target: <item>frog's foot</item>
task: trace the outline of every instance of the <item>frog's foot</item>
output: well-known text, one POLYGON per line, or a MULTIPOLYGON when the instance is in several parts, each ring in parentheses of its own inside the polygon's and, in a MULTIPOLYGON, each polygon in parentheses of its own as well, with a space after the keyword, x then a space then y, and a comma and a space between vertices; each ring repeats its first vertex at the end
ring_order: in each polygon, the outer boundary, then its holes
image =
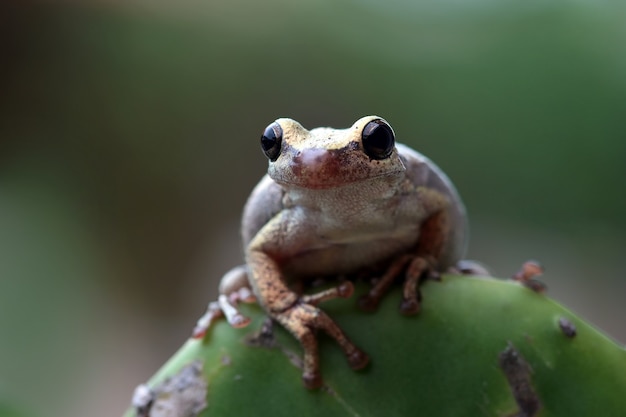
POLYGON ((396 258, 392 262, 383 275, 370 290, 366 295, 362 296, 359 300, 359 305, 363 310, 372 311, 376 309, 381 299, 385 295, 393 281, 405 270, 405 278, 403 286, 403 299, 400 306, 401 312, 406 315, 412 315, 418 313, 420 309, 419 301, 421 297, 417 288, 421 278, 424 277, 435 280, 440 280, 440 274, 435 266, 436 262, 434 257, 426 255, 418 255, 406 254, 396 258))
POLYGON ((201 316, 193 330, 192 334, 192 338, 197 339, 202 339, 205 335, 216 319, 223 317, 223 313, 220 307, 218 302, 210 302, 205 313, 201 316))
POLYGON ((246 326, 252 321, 241 313, 237 307, 238 302, 251 303, 257 301, 249 288, 242 287, 228 295, 220 295, 217 302, 210 302, 204 315, 198 321, 192 333, 192 337, 198 339, 203 338, 206 333, 217 318, 225 317, 229 324, 235 328, 241 328, 246 326))
POLYGON ((227 295, 222 294, 218 298, 219 305, 226 319, 231 326, 235 328, 241 328, 246 326, 250 323, 250 319, 239 312, 237 305, 239 302, 250 303, 254 302, 255 298, 250 289, 246 287, 243 287, 238 290, 227 295))
POLYGON ((421 293, 419 291, 418 286, 420 279, 424 276, 429 279, 440 280, 440 274, 436 268, 436 261, 434 257, 428 256, 416 256, 411 261, 406 270, 405 279, 403 286, 403 299, 400 305, 400 311, 405 315, 416 315, 420 310, 421 293))
POLYGON ((349 281, 345 281, 338 286, 325 290, 315 294, 309 295, 305 295, 301 297, 302 302, 308 304, 315 306, 324 301, 336 298, 347 298, 351 297, 354 291, 354 285, 349 281))
POLYGON ((239 312, 237 305, 241 302, 246 303, 251 303, 257 301, 250 288, 248 278, 248 271, 247 267, 242 265, 234 268, 224 275, 220 283, 219 288, 220 295, 218 299, 219 306, 227 320, 232 327, 239 328, 244 327, 250 323, 250 319, 239 312))
POLYGON ((402 255, 393 260, 383 275, 373 286, 367 294, 360 297, 358 301, 358 304, 361 309, 367 311, 372 311, 376 310, 381 299, 387 292, 390 286, 395 279, 412 259, 412 255, 402 255))
POLYGON ((273 318, 283 325, 301 344, 304 351, 302 380, 307 389, 318 389, 323 383, 320 371, 317 337, 314 330, 319 329, 324 331, 336 341, 345 354, 351 368, 355 370, 364 368, 369 362, 369 356, 354 345, 334 321, 323 311, 311 304, 304 302, 304 297, 286 310, 272 314, 273 318))
POLYGON ((253 303, 256 299, 248 287, 243 287, 228 295, 221 294, 216 301, 210 302, 205 313, 198 320, 194 328, 191 336, 195 339, 202 339, 206 333, 217 319, 222 317, 226 317, 226 321, 232 326, 236 328, 245 327, 250 323, 250 318, 243 315, 237 307, 238 302, 249 303, 253 303))

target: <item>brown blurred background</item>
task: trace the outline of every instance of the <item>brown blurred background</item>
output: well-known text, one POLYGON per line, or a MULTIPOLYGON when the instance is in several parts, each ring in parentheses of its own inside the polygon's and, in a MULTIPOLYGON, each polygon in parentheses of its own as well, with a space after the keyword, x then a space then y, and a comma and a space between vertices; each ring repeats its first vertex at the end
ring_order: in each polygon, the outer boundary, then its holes
POLYGON ((593 322, 617 340, 626 343, 624 254, 626 247, 626 29, 626 3, 605 1, 384 1, 284 1, 104 0, 92 3, 4 1, 0 11, 0 404, 9 404, 27 416, 113 416, 123 413, 135 385, 147 379, 184 341, 215 290, 222 273, 242 260, 237 227, 244 200, 267 166, 257 140, 266 125, 279 116, 293 117, 309 128, 323 125, 346 127, 365 114, 377 114, 389 120, 400 139, 434 159, 455 182, 467 204, 473 226, 469 257, 488 263, 497 276, 511 276, 526 259, 535 258, 545 264, 549 294, 593 322))

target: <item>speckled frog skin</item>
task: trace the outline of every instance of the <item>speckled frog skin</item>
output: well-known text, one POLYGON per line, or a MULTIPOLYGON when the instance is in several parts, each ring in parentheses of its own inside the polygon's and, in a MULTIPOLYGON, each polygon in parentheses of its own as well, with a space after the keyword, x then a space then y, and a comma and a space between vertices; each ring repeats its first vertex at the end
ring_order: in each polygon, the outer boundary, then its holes
POLYGON ((418 284, 422 277, 433 277, 457 263, 464 254, 467 230, 465 209, 454 187, 444 173, 427 158, 408 147, 395 142, 394 132, 385 120, 375 115, 359 119, 348 129, 317 128, 309 131, 293 120, 285 118, 278 119, 267 127, 261 139, 262 148, 269 161, 268 172, 253 191, 244 209, 242 231, 246 264, 227 273, 221 283, 220 310, 236 328, 249 322, 236 308, 246 289, 251 289, 258 302, 272 319, 284 326, 301 344, 304 350, 303 381, 309 389, 322 385, 315 329, 321 329, 335 339, 346 355, 349 365, 354 369, 364 368, 370 360, 318 305, 322 301, 336 297, 350 297, 354 291, 350 280, 339 281, 336 287, 311 295, 302 294, 303 282, 320 277, 337 277, 377 270, 378 279, 369 292, 358 300, 363 309, 373 310, 397 276, 402 278, 403 292, 400 311, 407 315, 419 312, 418 284))

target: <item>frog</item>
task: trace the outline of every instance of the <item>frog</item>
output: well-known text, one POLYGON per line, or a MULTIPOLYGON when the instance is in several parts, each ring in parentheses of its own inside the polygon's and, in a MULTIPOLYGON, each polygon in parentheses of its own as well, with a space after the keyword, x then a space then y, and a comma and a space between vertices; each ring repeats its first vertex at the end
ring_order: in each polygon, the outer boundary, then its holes
POLYGON ((377 275, 369 291, 357 300, 363 310, 373 311, 395 281, 402 281, 402 298, 399 308, 403 315, 416 315, 421 307, 419 284, 425 278, 439 279, 441 273, 453 268, 463 258, 467 243, 467 217, 464 205, 455 187, 443 171, 424 155, 396 141, 395 131, 384 118, 373 115, 360 118, 345 130, 323 127, 308 130, 291 118, 280 118, 268 125, 261 136, 261 148, 268 161, 268 171, 253 190, 244 207, 241 225, 246 264, 233 268, 220 281, 218 301, 212 303, 194 331, 195 337, 202 337, 214 318, 223 315, 233 327, 245 327, 251 320, 239 311, 238 303, 256 301, 273 321, 282 326, 297 339, 303 349, 302 380, 306 388, 315 389, 323 385, 318 348, 317 330, 321 330, 334 339, 345 355, 349 366, 355 370, 364 369, 371 359, 318 304, 330 299, 351 297, 355 291, 353 281, 344 278, 374 271, 377 275), (306 293, 304 284, 320 277, 335 277, 331 287, 313 294, 306 293))

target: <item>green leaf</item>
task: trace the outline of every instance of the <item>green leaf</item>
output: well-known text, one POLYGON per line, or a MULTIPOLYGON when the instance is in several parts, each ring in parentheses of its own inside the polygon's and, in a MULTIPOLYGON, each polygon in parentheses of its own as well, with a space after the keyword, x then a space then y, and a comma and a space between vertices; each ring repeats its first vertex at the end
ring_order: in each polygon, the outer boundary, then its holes
MULTIPOLYGON (((354 299, 329 301, 322 306, 358 345, 371 356, 371 364, 363 371, 354 372, 348 366, 340 349, 326 336, 320 334, 320 354, 325 387, 313 392, 305 389, 300 380, 301 371, 297 365, 301 352, 298 343, 278 325, 274 325, 269 346, 253 346, 249 340, 257 340, 266 316, 257 305, 243 306, 243 311, 254 319, 246 329, 233 329, 224 321, 217 322, 203 341, 189 340, 149 382, 152 388, 193 361, 201 361, 207 385, 207 407, 198 416, 247 416, 252 415, 293 416, 396 416, 413 415, 436 416, 509 416, 520 410, 508 380, 516 380, 517 396, 532 395, 542 404, 538 416, 624 416, 626 409, 626 351, 593 327, 547 297, 513 282, 493 279, 445 276, 441 282, 427 282, 422 286, 423 308, 417 317, 403 317, 398 310, 400 296, 398 287, 386 297, 375 314, 362 313, 356 308, 354 299), (509 345, 514 348, 514 365, 506 372, 500 367, 499 358, 509 345), (558 322, 565 319, 577 333, 572 337, 567 335, 558 322)), ((367 292, 367 286, 357 285, 357 294, 367 292)), ((134 416, 130 409, 125 416, 134 416)))

